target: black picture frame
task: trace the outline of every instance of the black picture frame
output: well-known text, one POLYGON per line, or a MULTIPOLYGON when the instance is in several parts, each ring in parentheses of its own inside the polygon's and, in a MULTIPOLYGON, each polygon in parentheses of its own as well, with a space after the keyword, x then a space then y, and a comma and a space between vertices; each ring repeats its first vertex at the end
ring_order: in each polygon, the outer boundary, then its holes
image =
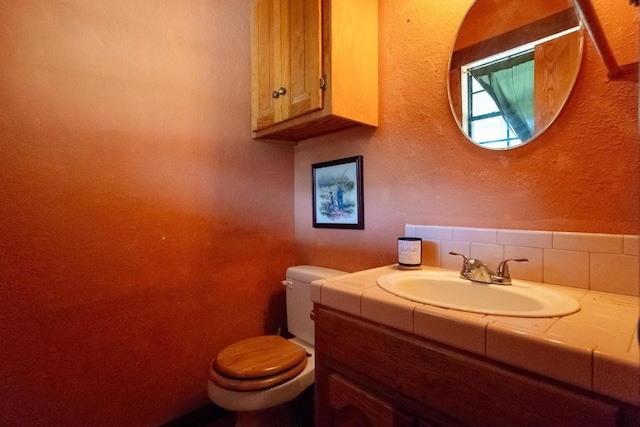
POLYGON ((364 229, 363 166, 363 156, 354 156, 320 163, 312 164, 312 184, 313 228, 358 229, 364 229))

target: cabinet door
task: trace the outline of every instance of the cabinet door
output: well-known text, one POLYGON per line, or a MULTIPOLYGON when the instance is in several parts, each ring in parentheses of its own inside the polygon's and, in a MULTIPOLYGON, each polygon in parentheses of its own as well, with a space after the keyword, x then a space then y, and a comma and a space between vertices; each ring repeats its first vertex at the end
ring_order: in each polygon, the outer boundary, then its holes
POLYGON ((320 87, 321 67, 321 11, 320 0, 253 0, 252 5, 251 43, 252 73, 252 129, 256 131, 307 113, 322 108, 322 91, 320 87))
POLYGON ((281 9, 280 0, 253 0, 252 5, 251 38, 251 58, 252 86, 251 90, 252 96, 252 127, 253 131, 273 125, 280 118, 281 112, 276 110, 280 103, 272 97, 272 92, 277 89, 278 82, 282 80, 281 75, 281 42, 280 19, 281 9))
POLYGON ((333 427, 414 427, 417 423, 417 419, 394 409, 392 405, 373 395, 351 382, 334 373, 328 376, 329 390, 329 404, 332 414, 333 427))
POLYGON ((283 10, 283 23, 282 27, 286 32, 283 38, 282 51, 282 65, 283 69, 282 78, 283 86, 287 92, 282 98, 283 119, 291 119, 322 108, 322 90, 320 86, 320 79, 322 75, 321 58, 322 46, 321 27, 321 0, 291 0, 282 2, 283 10))

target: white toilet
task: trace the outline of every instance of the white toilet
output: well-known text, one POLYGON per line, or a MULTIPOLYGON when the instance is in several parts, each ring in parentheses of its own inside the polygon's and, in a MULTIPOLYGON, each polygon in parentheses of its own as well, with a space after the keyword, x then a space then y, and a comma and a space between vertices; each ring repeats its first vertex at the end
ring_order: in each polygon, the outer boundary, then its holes
POLYGON ((222 350, 211 364, 209 370, 208 394, 213 403, 224 409, 236 412, 236 426, 283 426, 291 424, 292 410, 290 403, 315 382, 314 324, 310 317, 313 306, 311 299, 311 282, 346 274, 346 272, 322 267, 304 265, 287 268, 286 279, 282 283, 286 288, 287 326, 289 331, 294 337, 288 340, 278 336, 267 336, 250 338, 231 345, 222 350))

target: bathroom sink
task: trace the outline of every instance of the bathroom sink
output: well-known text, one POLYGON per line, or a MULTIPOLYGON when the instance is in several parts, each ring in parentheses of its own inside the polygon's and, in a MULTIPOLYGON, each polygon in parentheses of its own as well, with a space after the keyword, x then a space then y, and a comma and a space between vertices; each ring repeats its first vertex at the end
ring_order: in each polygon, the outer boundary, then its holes
POLYGON ((562 293, 524 281, 513 279, 511 286, 479 283, 460 278, 458 272, 443 270, 423 270, 391 273, 380 276, 377 281, 379 287, 397 296, 413 301, 440 307, 465 311, 487 314, 523 317, 552 317, 565 315, 573 313, 580 309, 579 303, 574 299, 562 293))

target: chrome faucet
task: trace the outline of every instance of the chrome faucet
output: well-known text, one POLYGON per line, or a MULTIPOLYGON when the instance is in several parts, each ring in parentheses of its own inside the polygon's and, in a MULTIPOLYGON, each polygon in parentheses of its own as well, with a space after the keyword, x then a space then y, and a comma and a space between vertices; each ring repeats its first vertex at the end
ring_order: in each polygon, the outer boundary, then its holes
POLYGON ((463 257, 463 265, 460 274, 461 278, 480 283, 504 285, 511 285, 511 279, 508 267, 508 262, 528 262, 528 259, 524 258, 518 259, 508 259, 501 262, 498 267, 497 272, 494 273, 488 266, 481 261, 477 259, 470 258, 462 254, 453 252, 449 252, 449 254, 463 257))

